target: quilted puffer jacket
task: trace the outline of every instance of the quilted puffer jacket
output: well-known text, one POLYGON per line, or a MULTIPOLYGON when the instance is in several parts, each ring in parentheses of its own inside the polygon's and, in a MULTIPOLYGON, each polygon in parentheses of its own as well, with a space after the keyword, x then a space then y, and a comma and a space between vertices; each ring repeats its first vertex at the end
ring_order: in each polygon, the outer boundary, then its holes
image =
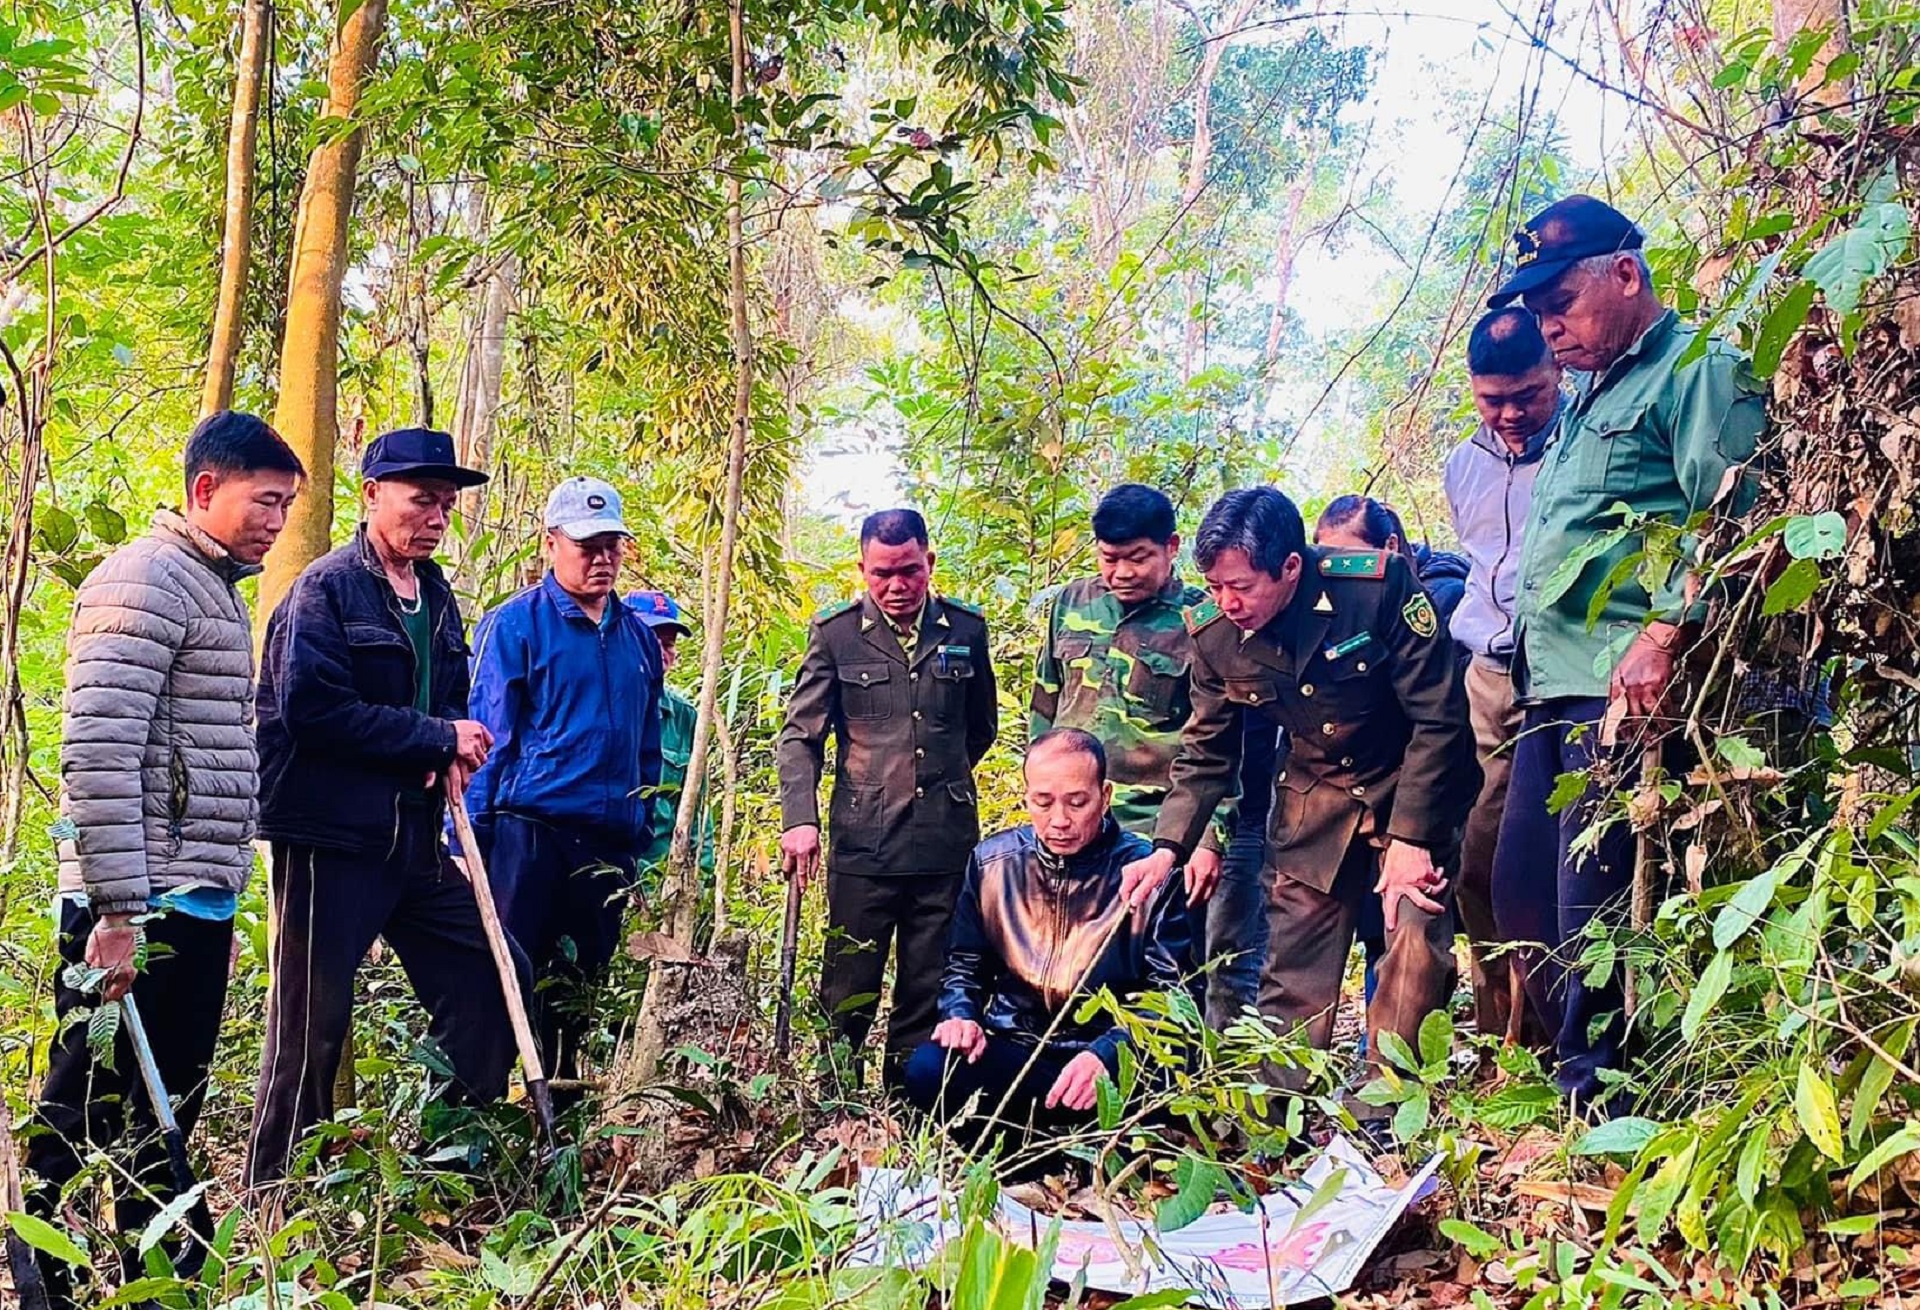
POLYGON ((141 912, 153 897, 192 884, 240 891, 251 871, 257 812, 258 771, 253 719, 253 667, 249 615, 234 583, 259 569, 235 562, 219 544, 172 511, 160 511, 147 535, 119 549, 90 574, 78 591, 69 635, 61 755, 60 889, 86 892, 96 914, 141 912))

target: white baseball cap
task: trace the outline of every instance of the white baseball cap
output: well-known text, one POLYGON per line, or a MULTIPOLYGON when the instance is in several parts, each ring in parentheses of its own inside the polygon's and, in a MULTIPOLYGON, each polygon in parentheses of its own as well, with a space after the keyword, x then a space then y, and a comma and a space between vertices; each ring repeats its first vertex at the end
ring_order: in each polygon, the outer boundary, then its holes
POLYGON ((579 475, 562 482, 550 493, 545 512, 545 526, 578 541, 606 533, 616 533, 630 538, 634 535, 623 522, 621 496, 608 482, 579 475))

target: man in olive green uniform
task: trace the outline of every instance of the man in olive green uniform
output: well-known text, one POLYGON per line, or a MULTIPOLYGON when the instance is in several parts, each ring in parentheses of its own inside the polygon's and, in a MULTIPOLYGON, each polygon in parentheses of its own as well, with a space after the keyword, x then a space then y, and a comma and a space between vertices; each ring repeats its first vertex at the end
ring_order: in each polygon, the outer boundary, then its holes
POLYGON ((1493 901, 1504 937, 1558 946, 1555 958, 1529 974, 1529 993, 1556 1030, 1557 1080, 1569 1097, 1605 1100, 1623 1062, 1625 1019, 1619 969, 1592 986, 1571 966, 1590 920, 1622 899, 1631 885, 1635 841, 1626 824, 1610 824, 1593 844, 1578 841, 1607 797, 1636 785, 1643 744, 1658 739, 1660 715, 1674 679, 1676 656, 1693 640, 1706 605, 1683 568, 1650 595, 1637 571, 1616 579, 1616 566, 1644 543, 1634 532, 1584 562, 1567 586, 1556 576, 1581 547, 1620 525, 1616 504, 1678 526, 1702 511, 1737 512, 1748 496, 1738 468, 1752 458, 1765 424, 1764 398, 1744 359, 1716 339, 1704 342, 1655 296, 1637 226, 1592 196, 1574 195, 1553 204, 1516 233, 1517 269, 1490 302, 1497 307, 1518 298, 1535 314, 1559 365, 1587 376, 1538 472, 1520 564, 1513 677, 1517 700, 1527 706, 1495 860, 1493 901), (1555 815, 1546 810, 1558 777, 1586 773, 1587 794, 1555 815))
POLYGON ((934 560, 923 518, 913 510, 888 510, 869 516, 861 527, 860 566, 867 594, 860 600, 831 608, 815 618, 778 745, 785 871, 804 886, 819 866, 821 849, 818 800, 826 741, 835 739, 836 763, 827 844, 828 935, 820 998, 834 1028, 858 1054, 873 1021, 889 948, 895 947, 896 979, 887 1039, 886 1078, 896 1082, 901 1064, 932 1031, 952 907, 979 829, 973 771, 997 733, 996 689, 984 618, 976 608, 929 592, 934 560))
MULTIPOLYGON (((1206 599, 1202 589, 1183 583, 1174 573, 1180 545, 1173 504, 1162 492, 1140 484, 1122 484, 1103 496, 1092 516, 1099 573, 1060 588, 1049 605, 1033 689, 1030 741, 1055 728, 1076 728, 1093 734, 1106 750, 1114 816, 1124 829, 1149 838, 1170 785, 1170 771, 1190 709, 1189 674, 1192 653, 1183 613, 1206 599)), ((1220 1027, 1255 1000, 1266 931, 1259 876, 1264 843, 1253 833, 1228 846, 1233 817, 1227 804, 1187 864, 1185 880, 1197 963, 1219 962, 1195 992, 1203 991, 1209 1021, 1220 1027)))
POLYGON ((1388 942, 1367 1020, 1369 1060, 1379 1060, 1379 1033, 1392 1031, 1413 1045, 1425 1015, 1447 1003, 1456 978, 1449 876, 1480 775, 1453 646, 1430 601, 1401 556, 1384 552, 1324 552, 1308 547, 1299 511, 1280 491, 1262 488, 1229 492, 1207 512, 1193 550, 1214 600, 1191 612, 1193 706, 1156 829, 1154 854, 1128 868, 1130 883, 1155 887, 1194 847, 1236 778, 1244 729, 1284 727, 1291 742, 1289 759, 1275 777, 1268 836, 1269 943, 1259 1009, 1327 1047, 1363 897, 1380 895, 1388 942))

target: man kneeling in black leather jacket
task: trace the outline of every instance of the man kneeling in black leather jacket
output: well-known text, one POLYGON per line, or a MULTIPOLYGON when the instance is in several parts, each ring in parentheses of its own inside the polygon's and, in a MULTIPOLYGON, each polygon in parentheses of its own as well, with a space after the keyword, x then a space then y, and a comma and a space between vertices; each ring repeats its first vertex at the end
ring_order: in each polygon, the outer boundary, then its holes
POLYGON ((1072 1013, 1087 996, 1106 988, 1117 996, 1181 989, 1188 931, 1179 879, 1168 879, 1146 905, 1130 911, 1121 899, 1121 869, 1149 853, 1146 839, 1125 832, 1107 813, 1112 792, 1099 740, 1083 731, 1058 728, 1031 745, 1024 766, 1030 824, 988 837, 973 851, 953 916, 939 1007, 941 1022, 906 1064, 903 1081, 907 1098, 924 1111, 958 1116, 979 1093, 973 1116, 952 1126, 963 1140, 977 1141, 993 1119, 1022 1139, 1030 1128, 1060 1128, 1092 1120, 1098 1077, 1114 1075, 1125 1032, 1104 1015, 1079 1024, 1072 1013))

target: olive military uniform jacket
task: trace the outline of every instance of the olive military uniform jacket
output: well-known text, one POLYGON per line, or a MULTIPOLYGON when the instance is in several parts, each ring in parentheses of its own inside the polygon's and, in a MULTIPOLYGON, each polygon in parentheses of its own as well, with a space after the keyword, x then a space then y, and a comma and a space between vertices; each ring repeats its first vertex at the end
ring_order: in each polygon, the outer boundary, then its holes
POLYGON ((980 836, 972 771, 997 734, 997 699, 985 621, 977 609, 944 597, 929 596, 910 658, 870 597, 829 609, 814 620, 778 746, 783 829, 819 823, 818 794, 827 739, 835 739, 836 765, 827 833, 829 873, 870 876, 961 873, 980 836))
POLYGON ((1298 591, 1285 610, 1260 632, 1244 633, 1209 603, 1188 613, 1194 646, 1192 686, 1193 707, 1154 838, 1184 854, 1200 840, 1212 811, 1229 792, 1237 771, 1242 728, 1263 722, 1286 729, 1292 753, 1275 779, 1268 831, 1269 869, 1324 892, 1330 890, 1350 843, 1358 836, 1380 844, 1390 837, 1442 853, 1451 849, 1479 787, 1479 772, 1453 645, 1431 602, 1400 556, 1380 552, 1325 552, 1308 549, 1298 591))
MULTIPOLYGON (((1031 702, 1030 740, 1056 727, 1081 729, 1098 738, 1107 752, 1113 815, 1125 830, 1149 838, 1170 785, 1170 771, 1191 706, 1189 681, 1193 647, 1183 614, 1206 600, 1205 591, 1172 578, 1156 597, 1130 608, 1120 603, 1097 575, 1067 584, 1053 597, 1037 663, 1031 702)), ((1218 823, 1212 831, 1218 846, 1224 830, 1218 823)))

